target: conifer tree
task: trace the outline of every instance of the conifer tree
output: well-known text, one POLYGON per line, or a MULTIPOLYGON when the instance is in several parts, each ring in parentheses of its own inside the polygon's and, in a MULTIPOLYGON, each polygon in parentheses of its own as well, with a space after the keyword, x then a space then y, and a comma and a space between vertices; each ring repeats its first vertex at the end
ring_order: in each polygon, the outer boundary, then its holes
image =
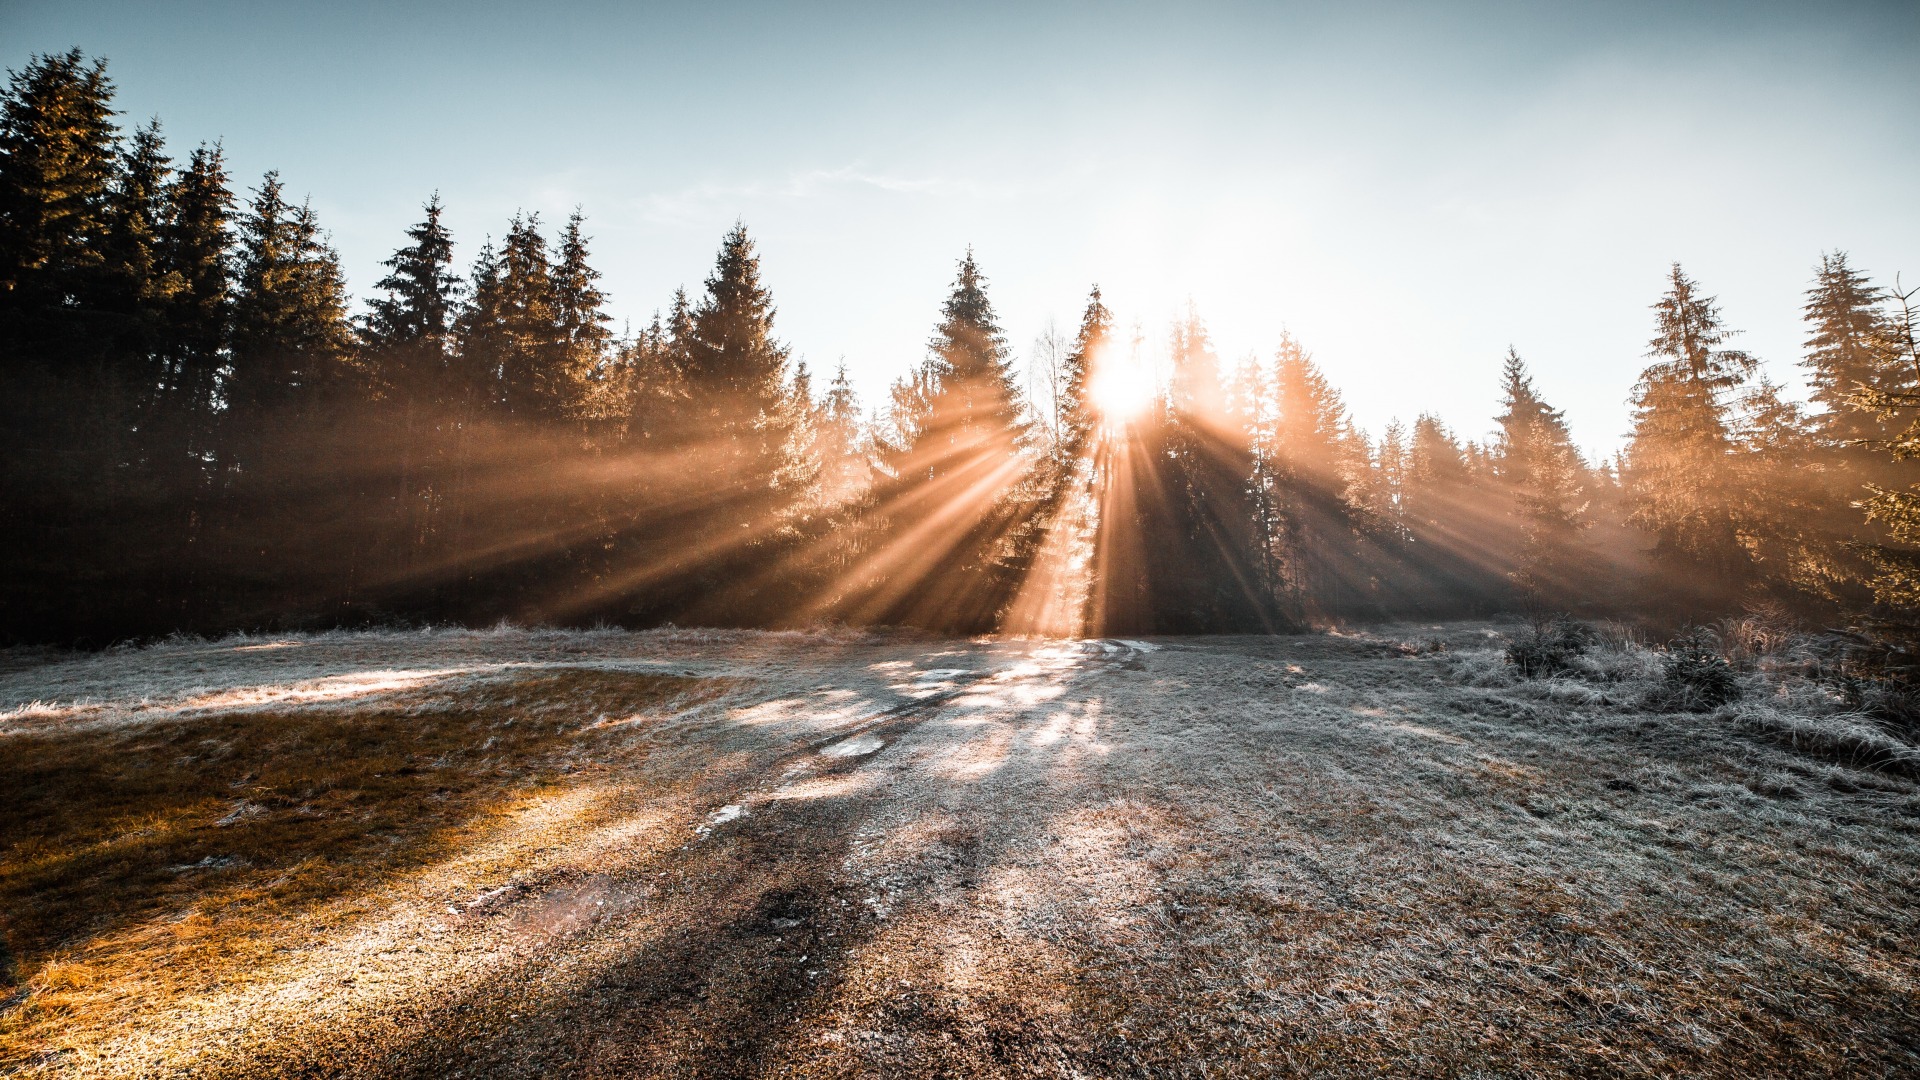
POLYGON ((650 324, 627 348, 630 385, 626 398, 629 438, 650 450, 658 451, 687 441, 689 401, 685 374, 687 353, 691 330, 691 306, 684 289, 676 289, 666 318, 656 312, 650 324))
POLYGON ((1740 540, 1741 519, 1736 478, 1732 402, 1758 365, 1747 353, 1721 347, 1731 334, 1723 324, 1716 304, 1674 263, 1667 292, 1655 306, 1656 334, 1650 341, 1648 355, 1655 361, 1644 370, 1634 395, 1635 423, 1627 454, 1634 507, 1629 521, 1656 535, 1656 554, 1671 566, 1687 566, 1689 581, 1702 571, 1723 588, 1740 581, 1751 564, 1740 540))
POLYGON ((294 208, 285 199, 277 172, 268 172, 240 225, 240 248, 232 310, 231 375, 225 396, 236 415, 290 405, 312 406, 321 403, 344 382, 351 341, 344 281, 336 254, 325 241, 309 203, 294 208))
POLYGON ((0 322, 16 348, 5 350, 14 361, 27 349, 50 360, 93 350, 100 337, 90 317, 100 303, 114 183, 121 163, 112 100, 114 89, 101 60, 88 63, 78 49, 59 55, 35 55, 21 72, 10 72, 9 85, 0 97, 0 322))
POLYGON ((462 285, 452 268, 453 240, 441 220, 444 209, 436 192, 424 206, 425 218, 405 231, 410 242, 381 264, 389 272, 373 286, 385 294, 370 300, 362 335, 371 358, 375 383, 385 393, 411 404, 445 403, 451 396, 445 383, 446 367, 452 344, 462 285))
POLYGON ((1089 380, 1103 351, 1112 346, 1113 316, 1102 302, 1100 289, 1096 283, 1091 291, 1078 328, 1063 366, 1062 393, 1065 403, 1056 457, 1070 471, 1072 462, 1087 452, 1098 418, 1089 397, 1089 380))
POLYGON ((589 265, 587 239, 583 232, 584 214, 577 208, 570 217, 560 239, 552 275, 553 308, 562 355, 559 362, 573 386, 583 386, 597 379, 611 349, 612 334, 607 325, 612 319, 603 309, 607 298, 595 283, 602 275, 589 265))
POLYGON ((1578 540, 1587 523, 1583 479, 1585 465, 1571 441, 1562 414, 1540 398, 1523 361, 1510 346, 1502 371, 1502 413, 1495 419, 1499 427, 1491 455, 1492 473, 1499 483, 1511 524, 1509 554, 1512 578, 1529 597, 1564 601, 1576 584, 1576 576, 1586 564, 1578 540))
POLYGON ((1019 395, 1012 371, 1011 353, 985 291, 985 283, 970 248, 959 264, 955 280, 931 340, 924 366, 924 400, 913 409, 918 415, 889 454, 894 471, 915 477, 915 482, 934 482, 985 457, 1003 458, 1014 450, 1024 431, 1019 395))
POLYGON ((773 336, 774 304, 760 277, 759 259, 743 225, 738 225, 725 236, 702 301, 688 314, 684 369, 692 401, 706 416, 706 429, 700 437, 712 440, 715 475, 746 490, 764 493, 774 489, 790 464, 785 459, 792 434, 787 392, 788 349, 773 336))
POLYGON ((1406 528, 1403 516, 1409 455, 1408 432, 1403 423, 1396 417, 1386 425, 1374 457, 1375 482, 1371 487, 1373 516, 1385 524, 1390 533, 1396 537, 1404 537, 1406 528))
POLYGON ((1802 364, 1808 373, 1812 401, 1823 409, 1816 419, 1818 437, 1831 448, 1852 448, 1857 458, 1869 452, 1865 443, 1886 437, 1875 411, 1850 408, 1850 401, 1859 388, 1880 386, 1880 346, 1886 322, 1880 308, 1887 298, 1884 290, 1872 286, 1866 275, 1850 266, 1846 251, 1823 254, 1803 311, 1811 330, 1802 364))
MULTIPOLYGON (((1897 288, 1890 294, 1896 309, 1878 330, 1875 382, 1857 388, 1847 402, 1853 409, 1876 412, 1881 424, 1896 433, 1876 446, 1900 466, 1920 458, 1920 309, 1913 303, 1920 290, 1902 291, 1897 288)), ((1872 483, 1867 486, 1869 497, 1861 504, 1868 520, 1884 528, 1886 536, 1866 549, 1876 571, 1868 581, 1875 599, 1909 640, 1920 636, 1913 613, 1920 608, 1920 486, 1910 482, 1911 468, 1901 482, 1872 483)))
POLYGON ((1024 472, 1018 456, 1025 426, 1008 346, 986 291, 986 281, 970 249, 961 260, 921 365, 894 386, 889 430, 877 448, 886 479, 877 485, 868 533, 883 562, 871 570, 882 579, 869 583, 872 595, 863 600, 880 619, 958 630, 987 629, 1014 587, 1018 545, 1011 538, 1023 516, 1013 503, 1024 472))
POLYGON ((867 441, 857 396, 843 361, 838 367, 816 417, 815 429, 821 470, 821 500, 828 507, 843 505, 863 493, 871 482, 871 468, 868 461, 867 441))
POLYGON ((567 352, 560 339, 550 262, 537 214, 515 214, 498 255, 497 277, 487 295, 492 307, 486 318, 493 331, 499 374, 499 405, 504 413, 519 419, 540 420, 558 416, 572 399, 572 373, 567 367, 567 352))
POLYGON ((1425 412, 1416 419, 1408 446, 1402 490, 1402 517, 1415 541, 1443 548, 1455 548, 1462 533, 1457 513, 1469 500, 1470 470, 1463 448, 1438 417, 1425 412))
POLYGON ((498 250, 489 235, 476 256, 465 287, 465 299, 453 321, 457 370, 452 383, 458 386, 462 397, 470 402, 471 412, 490 411, 500 403, 503 358, 507 348, 504 324, 504 299, 501 286, 501 263, 498 250))
POLYGON ((1134 432, 1147 467, 1137 470, 1133 483, 1145 489, 1136 501, 1146 525, 1143 530, 1155 630, 1181 632, 1274 629, 1277 624, 1262 551, 1261 508, 1254 494, 1255 461, 1247 434, 1230 413, 1219 361, 1204 323, 1191 303, 1169 334, 1170 377, 1165 408, 1147 416, 1134 432))
POLYGON ((1353 429, 1339 395, 1296 339, 1284 334, 1273 363, 1273 413, 1270 455, 1273 473, 1274 543, 1280 583, 1296 618, 1303 621, 1310 615, 1351 615, 1363 609, 1370 574, 1357 561, 1363 533, 1372 524, 1360 499, 1368 463, 1365 444, 1353 429))
POLYGON ((162 393, 167 400, 165 410, 199 434, 189 437, 189 450, 200 449, 212 416, 220 369, 224 365, 233 267, 230 224, 233 202, 220 146, 196 148, 186 168, 176 176, 166 191, 166 213, 160 236, 160 260, 167 283, 160 339, 162 393))
POLYGON ((156 362, 156 337, 170 284, 165 273, 160 249, 171 169, 157 119, 138 129, 126 147, 109 198, 103 247, 104 275, 103 306, 115 317, 112 332, 118 356, 129 374, 150 388, 162 381, 156 362))

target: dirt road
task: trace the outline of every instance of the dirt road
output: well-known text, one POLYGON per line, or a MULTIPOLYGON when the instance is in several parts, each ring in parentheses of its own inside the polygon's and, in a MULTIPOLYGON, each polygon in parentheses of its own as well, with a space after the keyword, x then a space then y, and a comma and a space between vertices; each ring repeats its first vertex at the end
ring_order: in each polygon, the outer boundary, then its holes
MULTIPOLYGON (((467 717, 475 747, 439 754, 419 799, 458 799, 450 771, 468 767, 511 786, 380 875, 259 914, 274 885, 318 855, 229 852, 241 827, 317 828, 369 804, 246 795, 254 764, 215 801, 185 799, 166 889, 123 920, 81 920, 23 956, 24 984, 0 1019, 0 1070, 35 1076, 1110 1076, 1920 1072, 1915 886, 1920 883, 1920 793, 1903 778, 1809 762, 1696 718, 1649 717, 1605 700, 1549 704, 1519 691, 1457 686, 1442 658, 1401 647, 1394 633, 1131 642, 945 642, 862 636, 502 633, 337 636, 203 644, 14 665, 0 679, 0 749, 249 717, 467 717), (643 676, 708 689, 623 705, 618 686, 643 676), (538 769, 494 740, 545 726, 538 769)), ((8 903, 53 903, 50 887, 16 843, 8 903)), ((1485 646, 1485 627, 1430 630, 1459 651, 1485 646)), ((205 769, 241 771, 235 750, 214 748, 205 769)))

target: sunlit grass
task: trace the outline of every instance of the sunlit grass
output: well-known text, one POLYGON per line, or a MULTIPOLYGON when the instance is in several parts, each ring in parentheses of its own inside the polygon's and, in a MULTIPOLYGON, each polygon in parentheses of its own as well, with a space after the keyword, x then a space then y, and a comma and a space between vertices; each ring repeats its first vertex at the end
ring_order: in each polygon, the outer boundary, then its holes
POLYGON ((533 668, 489 680, 468 679, 357 705, 299 709, 286 706, 76 730, 44 728, 4 736, 8 783, 0 786, 0 897, 8 938, 35 993, 0 1022, 0 1061, 30 1046, 52 1026, 93 1024, 121 1007, 127 992, 195 992, 242 980, 276 954, 301 945, 299 919, 321 905, 370 896, 389 878, 445 857, 489 827, 614 754, 628 719, 717 689, 720 684, 689 678, 576 668, 533 668))

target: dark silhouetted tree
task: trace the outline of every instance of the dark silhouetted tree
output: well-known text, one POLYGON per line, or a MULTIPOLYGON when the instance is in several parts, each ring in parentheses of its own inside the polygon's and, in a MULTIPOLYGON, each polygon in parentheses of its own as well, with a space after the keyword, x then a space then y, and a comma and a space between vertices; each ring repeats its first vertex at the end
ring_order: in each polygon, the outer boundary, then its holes
POLYGON ((319 406, 346 382, 353 343, 343 279, 336 254, 325 241, 309 204, 293 207, 285 199, 278 173, 268 172, 239 224, 240 244, 232 306, 230 377, 224 391, 231 413, 241 424, 251 423, 259 410, 319 406))

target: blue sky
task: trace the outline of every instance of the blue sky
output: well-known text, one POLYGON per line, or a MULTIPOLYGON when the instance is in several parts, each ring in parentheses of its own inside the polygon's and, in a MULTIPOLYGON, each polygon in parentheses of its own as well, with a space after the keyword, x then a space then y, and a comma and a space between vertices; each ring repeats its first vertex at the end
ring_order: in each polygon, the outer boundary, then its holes
POLYGON ((1920 282, 1919 5, 1459 4, 482 5, 89 3, 13 0, 0 7, 1 63, 75 46, 108 59, 129 122, 158 114, 176 151, 223 138, 239 187, 271 167, 314 202, 362 296, 428 193, 440 190, 464 261, 520 207, 556 223, 582 205, 616 316, 643 322, 681 283, 697 289, 725 229, 740 218, 759 241, 783 336, 819 371, 844 358, 869 403, 921 353, 959 254, 973 244, 1015 347, 1024 356, 1050 317, 1069 333, 1092 283, 1153 341, 1191 296, 1227 358, 1270 349, 1284 328, 1303 340, 1374 434, 1388 418, 1435 410, 1469 438, 1490 426, 1501 355, 1516 345, 1585 448, 1611 453, 1628 427, 1627 403, 1667 264, 1677 259, 1712 292, 1774 377, 1796 384, 1801 293, 1822 250, 1845 249, 1875 276, 1920 282))

